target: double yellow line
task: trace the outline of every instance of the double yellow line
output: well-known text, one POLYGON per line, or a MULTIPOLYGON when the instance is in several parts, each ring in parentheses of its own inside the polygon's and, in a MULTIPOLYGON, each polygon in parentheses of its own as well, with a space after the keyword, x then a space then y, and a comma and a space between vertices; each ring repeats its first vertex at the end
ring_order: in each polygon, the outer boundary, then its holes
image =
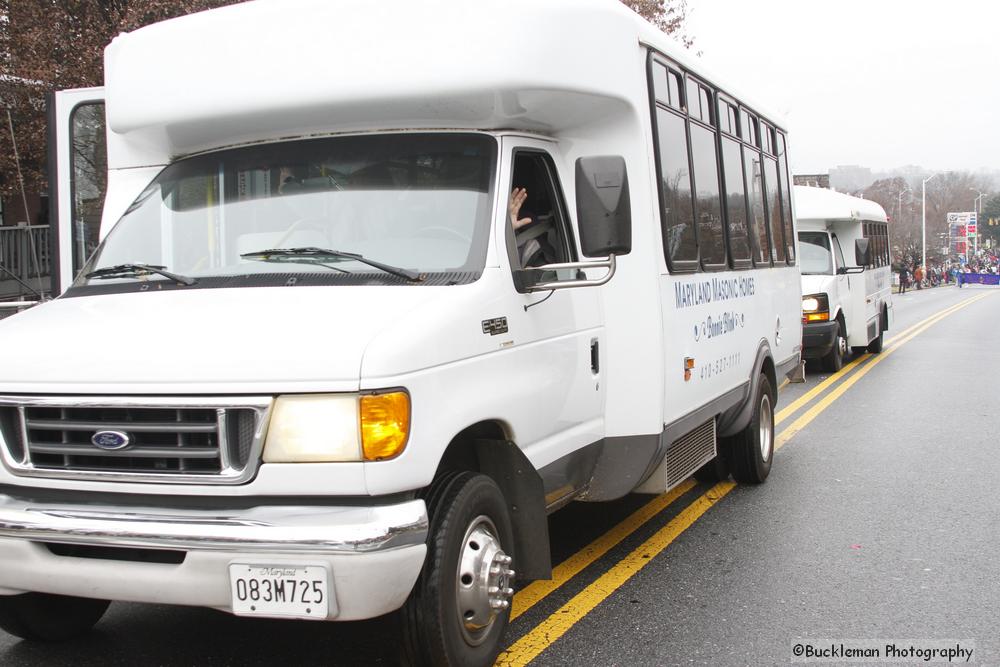
MULTIPOLYGON (((527 665, 633 576, 737 485, 726 480, 717 484, 700 496, 639 546, 513 644, 499 656, 496 664, 505 667, 527 665)), ((688 480, 669 492, 658 496, 555 568, 551 580, 533 582, 515 595, 511 615, 512 621, 592 564, 695 486, 694 481, 688 480)), ((804 413, 776 437, 775 450, 781 447, 874 367, 909 341, 947 316, 991 294, 981 294, 949 307, 894 336, 880 355, 863 354, 776 414, 775 425, 781 423, 856 369, 860 369, 804 413)))

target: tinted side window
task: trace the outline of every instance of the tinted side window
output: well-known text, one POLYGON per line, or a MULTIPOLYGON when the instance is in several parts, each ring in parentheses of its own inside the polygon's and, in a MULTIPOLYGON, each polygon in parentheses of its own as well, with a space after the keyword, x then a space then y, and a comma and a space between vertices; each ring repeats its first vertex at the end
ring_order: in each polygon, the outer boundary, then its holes
POLYGON ((834 248, 834 253, 837 270, 846 266, 842 249, 839 240, 836 235, 832 235, 834 248))
POLYGON ((774 262, 785 263, 785 246, 783 236, 780 196, 778 192, 777 161, 771 158, 764 158, 764 166, 766 203, 772 242, 771 254, 774 262))
POLYGON ((785 139, 784 134, 777 132, 777 143, 779 163, 779 181, 781 194, 783 219, 788 265, 796 262, 793 227, 793 220, 791 206, 791 193, 789 185, 788 165, 785 139))
POLYGON ((72 271, 74 277, 98 245, 100 224, 107 185, 107 170, 105 106, 103 102, 82 104, 74 109, 71 116, 71 153, 73 216, 72 227, 72 271))
POLYGON ((734 140, 723 138, 722 149, 725 183, 727 223, 727 231, 730 253, 734 268, 741 268, 749 266, 751 258, 750 242, 747 224, 747 206, 740 144, 734 140))
POLYGON ((690 128, 692 157, 696 195, 696 207, 698 223, 698 236, 702 265, 708 267, 721 268, 725 266, 726 258, 718 175, 718 163, 716 149, 715 133, 699 125, 692 123, 690 128))
POLYGON ((698 257, 698 251, 694 227, 694 214, 692 200, 691 175, 689 169, 686 123, 684 119, 666 110, 657 109, 657 125, 662 204, 663 238, 665 254, 672 270, 695 270, 698 257))
POLYGON ((754 263, 758 266, 768 266, 770 262, 770 248, 764 210, 764 195, 763 190, 761 156, 757 151, 745 147, 744 152, 744 168, 746 184, 748 189, 750 232, 754 263))

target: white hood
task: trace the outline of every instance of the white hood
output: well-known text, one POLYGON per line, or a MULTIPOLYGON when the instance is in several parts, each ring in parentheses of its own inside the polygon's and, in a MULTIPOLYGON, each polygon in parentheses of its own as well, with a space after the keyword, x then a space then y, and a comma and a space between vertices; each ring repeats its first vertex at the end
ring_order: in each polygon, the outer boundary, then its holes
POLYGON ((802 296, 820 293, 825 293, 829 294, 836 277, 828 274, 819 274, 815 275, 801 275, 802 296))
POLYGON ((357 391, 365 348, 379 332, 399 322, 406 313, 435 299, 447 288, 366 286, 357 288, 293 287, 185 290, 118 294, 57 299, 0 322, 0 393, 114 393, 118 394, 167 393, 270 393, 292 391, 357 391))

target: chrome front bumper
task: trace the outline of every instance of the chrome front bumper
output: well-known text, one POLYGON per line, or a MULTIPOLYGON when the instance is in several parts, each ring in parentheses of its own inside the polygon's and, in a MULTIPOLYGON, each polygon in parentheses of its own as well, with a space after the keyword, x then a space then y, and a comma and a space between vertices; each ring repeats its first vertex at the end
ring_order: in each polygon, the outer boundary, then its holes
POLYGON ((64 503, 37 503, 0 494, 0 595, 31 591, 143 602, 180 604, 230 609, 228 563, 249 560, 264 563, 315 563, 327 567, 332 575, 338 620, 373 617, 397 609, 406 598, 421 569, 425 555, 428 520, 424 501, 413 500, 387 506, 267 506, 227 511, 75 506, 64 503), (124 550, 137 548, 185 552, 179 565, 131 561, 124 550), (47 544, 70 544, 107 548, 99 559, 56 555, 47 544), (115 548, 123 549, 121 561, 115 558, 115 548))

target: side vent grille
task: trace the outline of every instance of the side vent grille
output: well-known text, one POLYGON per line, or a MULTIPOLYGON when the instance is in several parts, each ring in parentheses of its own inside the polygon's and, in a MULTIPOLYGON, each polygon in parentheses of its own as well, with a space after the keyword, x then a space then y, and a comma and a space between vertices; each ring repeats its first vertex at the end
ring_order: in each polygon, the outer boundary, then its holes
POLYGON ((670 445, 666 457, 667 488, 671 488, 683 481, 715 456, 716 446, 715 421, 714 417, 670 445))

